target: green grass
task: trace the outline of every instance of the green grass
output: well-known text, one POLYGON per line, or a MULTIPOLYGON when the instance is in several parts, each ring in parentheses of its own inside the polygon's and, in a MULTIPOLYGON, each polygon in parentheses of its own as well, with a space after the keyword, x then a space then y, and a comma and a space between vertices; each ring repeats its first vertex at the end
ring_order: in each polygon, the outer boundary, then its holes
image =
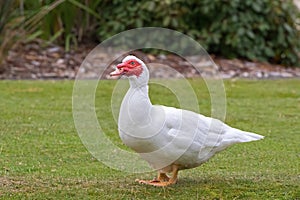
MULTIPOLYGON (((264 140, 256 142, 236 145, 217 155, 205 164, 197 168, 179 172, 179 184, 166 188, 157 188, 149 186, 139 185, 133 181, 137 178, 153 178, 157 173, 131 174, 113 170, 94 159, 82 144, 77 134, 72 116, 72 81, 0 81, 0 198, 7 199, 177 199, 300 199, 300 102, 300 80, 277 80, 255 81, 246 80, 226 81, 227 107, 226 123, 238 128, 255 132, 267 136, 264 140)), ((118 137, 117 126, 112 118, 110 107, 110 98, 116 81, 102 81, 98 88, 96 96, 97 115, 100 120, 105 121, 102 125, 107 134, 117 145, 123 146, 118 137)), ((178 106, 176 98, 171 92, 162 86, 152 85, 150 92, 151 98, 154 103, 178 106)), ((198 95, 200 109, 206 116, 210 114, 210 98, 203 81, 196 79, 190 81, 198 95)), ((181 84, 177 80, 175 84, 181 84)))

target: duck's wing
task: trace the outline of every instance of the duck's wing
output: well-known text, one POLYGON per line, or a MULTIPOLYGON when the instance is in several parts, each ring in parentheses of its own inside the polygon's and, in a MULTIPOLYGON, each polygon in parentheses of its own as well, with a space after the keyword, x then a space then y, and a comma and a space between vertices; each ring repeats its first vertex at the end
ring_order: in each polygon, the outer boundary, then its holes
POLYGON ((186 140, 192 141, 200 146, 204 148, 209 147, 213 147, 221 150, 231 145, 236 143, 247 142, 258 140, 263 138, 263 136, 254 133, 248 132, 243 131, 229 126, 217 119, 212 118, 201 115, 194 112, 175 108, 171 107, 163 107, 166 117, 166 126, 171 128, 168 134, 170 134, 174 137, 178 137, 187 138, 186 140))

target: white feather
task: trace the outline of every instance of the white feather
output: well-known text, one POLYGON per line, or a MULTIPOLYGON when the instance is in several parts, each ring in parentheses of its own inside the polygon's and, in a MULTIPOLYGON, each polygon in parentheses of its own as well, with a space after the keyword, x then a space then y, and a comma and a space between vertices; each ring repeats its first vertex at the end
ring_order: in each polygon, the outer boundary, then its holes
POLYGON ((138 61, 143 67, 143 72, 139 77, 133 76, 129 76, 130 84, 130 88, 127 93, 122 102, 120 111, 118 124, 120 137, 125 144, 140 154, 142 158, 146 160, 153 168, 165 172, 170 172, 172 164, 176 164, 181 169, 197 167, 206 161, 218 152, 224 150, 229 146, 236 143, 248 142, 262 139, 263 136, 253 133, 242 131, 231 127, 218 120, 189 111, 169 107, 152 105, 148 95, 148 85, 149 74, 147 68, 143 62, 133 56, 128 56, 122 62, 133 59, 138 61))

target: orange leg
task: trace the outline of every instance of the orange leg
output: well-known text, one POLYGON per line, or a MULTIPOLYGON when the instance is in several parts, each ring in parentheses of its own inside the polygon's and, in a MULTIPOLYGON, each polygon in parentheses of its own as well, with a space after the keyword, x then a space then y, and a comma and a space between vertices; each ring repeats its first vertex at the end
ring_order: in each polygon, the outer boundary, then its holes
POLYGON ((167 173, 160 173, 159 171, 158 178, 157 178, 160 182, 164 181, 168 181, 171 179, 165 174, 167 173))
POLYGON ((176 184, 177 180, 178 171, 178 167, 175 165, 173 165, 172 168, 173 168, 172 173, 172 177, 170 178, 164 173, 159 173, 158 178, 150 181, 140 180, 135 180, 138 182, 142 184, 152 185, 155 186, 162 187, 174 184, 176 184))

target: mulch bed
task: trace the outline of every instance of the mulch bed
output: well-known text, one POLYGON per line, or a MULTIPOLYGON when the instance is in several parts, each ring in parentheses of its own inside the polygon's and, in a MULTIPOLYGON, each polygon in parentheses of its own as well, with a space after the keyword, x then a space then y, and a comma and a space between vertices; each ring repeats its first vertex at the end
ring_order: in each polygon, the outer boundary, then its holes
MULTIPOLYGON (((38 40, 30 43, 21 44, 10 50, 4 62, 0 67, 0 79, 74 79, 84 59, 96 45, 89 45, 81 46, 69 52, 66 52, 63 47, 54 45, 45 46, 43 42, 38 40)), ((207 67, 201 71, 201 76, 211 76, 217 72, 221 78, 248 78, 255 79, 278 78, 287 78, 300 77, 300 68, 294 67, 287 67, 260 62, 253 62, 237 59, 225 59, 211 55, 211 57, 217 65, 215 68, 207 67)), ((158 55, 147 54, 140 51, 137 51, 132 53, 146 62, 144 63, 157 63, 169 66, 185 77, 196 77, 200 75, 197 72, 189 62, 178 56, 173 54, 165 55, 164 54, 158 55)), ((172 71, 160 70, 159 65, 158 66, 154 64, 151 71, 151 77, 156 78, 161 78, 178 77, 171 72, 172 71)), ((98 78, 97 69, 89 68, 86 78, 98 78)), ((102 55, 96 60, 108 60, 113 55, 108 54, 102 55)), ((106 79, 108 72, 112 70, 109 66, 107 72, 101 77, 106 79)), ((121 61, 121 58, 115 61, 117 62, 111 64, 112 66, 116 63, 121 61)))

